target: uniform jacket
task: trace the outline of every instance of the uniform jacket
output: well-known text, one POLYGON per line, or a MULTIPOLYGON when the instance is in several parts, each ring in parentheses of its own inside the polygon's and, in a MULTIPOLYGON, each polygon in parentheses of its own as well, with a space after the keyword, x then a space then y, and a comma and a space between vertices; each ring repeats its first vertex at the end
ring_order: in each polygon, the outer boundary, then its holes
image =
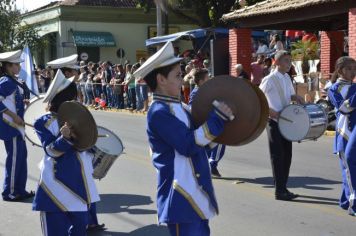
POLYGON ((328 95, 332 104, 335 106, 337 119, 336 122, 336 130, 334 150, 336 152, 345 151, 346 145, 348 141, 356 122, 356 111, 354 111, 356 107, 356 84, 340 79, 338 79, 336 83, 332 85, 328 92, 328 95))
POLYGON ((24 127, 18 127, 12 120, 8 115, 4 114, 5 110, 9 110, 15 113, 23 119, 24 113, 23 90, 18 87, 13 78, 11 78, 8 76, 4 76, 0 78, 0 139, 5 140, 9 140, 16 136, 20 135, 24 135, 24 127))
POLYGON ((59 127, 56 115, 52 114, 47 114, 39 118, 35 123, 35 129, 42 143, 45 153, 44 157, 40 164, 41 174, 38 187, 33 204, 33 209, 37 211, 48 211, 52 212, 65 211, 87 211, 91 202, 99 201, 99 197, 97 193, 92 175, 93 171, 92 162, 92 154, 88 152, 78 152, 73 148, 73 144, 62 136, 59 131, 59 127))
POLYGON ((190 114, 185 108, 186 105, 182 104, 177 98, 154 94, 154 99, 148 113, 147 119, 148 123, 147 132, 152 155, 153 164, 157 170, 158 180, 157 202, 158 212, 158 219, 160 223, 173 223, 192 222, 204 219, 209 219, 218 213, 218 208, 211 179, 209 163, 204 148, 208 144, 223 131, 224 121, 218 113, 211 112, 209 116, 208 121, 198 128, 194 127, 190 114))

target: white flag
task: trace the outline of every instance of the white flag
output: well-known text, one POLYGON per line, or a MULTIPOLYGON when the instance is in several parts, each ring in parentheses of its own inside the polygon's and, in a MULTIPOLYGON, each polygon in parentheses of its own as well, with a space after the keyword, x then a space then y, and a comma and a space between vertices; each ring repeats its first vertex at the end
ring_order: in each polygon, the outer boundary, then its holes
MULTIPOLYGON (((38 94, 38 87, 37 82, 34 71, 34 67, 33 62, 32 55, 31 55, 29 47, 26 45, 22 53, 21 58, 23 61, 21 64, 21 69, 19 78, 25 82, 29 89, 33 91, 34 93, 38 94)), ((31 94, 31 98, 33 95, 34 94, 31 94)))

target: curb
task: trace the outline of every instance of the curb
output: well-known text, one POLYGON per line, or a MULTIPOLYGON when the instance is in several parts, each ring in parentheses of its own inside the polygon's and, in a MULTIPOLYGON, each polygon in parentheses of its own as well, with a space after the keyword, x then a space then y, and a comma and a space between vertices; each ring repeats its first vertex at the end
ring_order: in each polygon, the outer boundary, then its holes
POLYGON ((147 112, 144 113, 140 112, 135 112, 127 110, 121 109, 123 110, 113 109, 108 109, 104 110, 91 108, 92 107, 88 107, 87 106, 88 110, 97 111, 105 112, 116 113, 121 113, 130 115, 141 116, 146 116, 147 114, 147 112))
POLYGON ((335 133, 335 131, 331 131, 327 130, 328 131, 325 131, 324 135, 327 136, 331 136, 329 137, 334 136, 335 136, 336 131, 335 133))
MULTIPOLYGON (((106 110, 96 110, 92 108, 86 107, 90 110, 106 112, 117 113, 122 113, 131 115, 142 116, 146 116, 147 114, 147 112, 143 113, 139 112, 134 112, 127 110, 108 109, 106 110)), ((324 133, 325 136, 334 137, 336 132, 334 131, 326 130, 324 133)))

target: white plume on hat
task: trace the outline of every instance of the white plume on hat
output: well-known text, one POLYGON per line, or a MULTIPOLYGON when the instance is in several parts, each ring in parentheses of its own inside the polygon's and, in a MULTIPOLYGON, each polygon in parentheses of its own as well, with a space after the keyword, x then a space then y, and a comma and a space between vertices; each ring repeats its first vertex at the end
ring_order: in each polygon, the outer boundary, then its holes
POLYGON ((58 70, 53 81, 51 83, 45 96, 42 103, 51 102, 55 96, 69 86, 73 81, 75 77, 75 76, 72 77, 68 79, 67 80, 61 70, 58 70))
POLYGON ((81 67, 77 65, 78 54, 74 54, 72 55, 67 57, 59 58, 55 60, 48 62, 47 65, 52 67, 53 69, 68 68, 74 69, 78 69, 81 67))
POLYGON ((184 59, 182 58, 176 57, 174 54, 174 50, 173 46, 171 42, 167 42, 162 48, 153 55, 142 65, 135 71, 133 75, 137 78, 139 77, 143 78, 148 74, 155 69, 174 64, 184 59))
POLYGON ((16 50, 18 51, 13 51, 2 53, 0 53, 0 62, 19 63, 23 62, 23 60, 21 58, 22 50, 16 50))

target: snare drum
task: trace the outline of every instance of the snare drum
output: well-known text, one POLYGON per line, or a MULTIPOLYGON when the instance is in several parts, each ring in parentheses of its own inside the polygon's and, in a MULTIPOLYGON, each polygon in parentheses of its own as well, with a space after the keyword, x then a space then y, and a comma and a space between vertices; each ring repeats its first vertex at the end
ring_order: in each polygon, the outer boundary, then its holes
POLYGON ((292 104, 284 108, 280 114, 278 122, 279 129, 284 138, 290 141, 315 140, 321 136, 325 131, 327 127, 327 116, 325 110, 320 105, 314 104, 298 105, 292 104))
MULTIPOLYGON (((47 103, 43 103, 44 95, 40 95, 39 98, 35 97, 31 99, 29 104, 26 109, 24 115, 24 122, 27 124, 33 125, 35 121, 36 120, 42 115, 46 113, 47 111, 46 112, 47 103)), ((25 137, 34 145, 40 147, 42 147, 41 141, 33 128, 29 127, 25 129, 25 137)))
POLYGON ((103 127, 97 126, 99 136, 96 143, 92 149, 94 155, 93 160, 93 170, 94 168, 93 177, 96 179, 100 179, 104 178, 116 159, 122 154, 124 148, 122 143, 119 137, 115 134, 109 130, 103 127))

